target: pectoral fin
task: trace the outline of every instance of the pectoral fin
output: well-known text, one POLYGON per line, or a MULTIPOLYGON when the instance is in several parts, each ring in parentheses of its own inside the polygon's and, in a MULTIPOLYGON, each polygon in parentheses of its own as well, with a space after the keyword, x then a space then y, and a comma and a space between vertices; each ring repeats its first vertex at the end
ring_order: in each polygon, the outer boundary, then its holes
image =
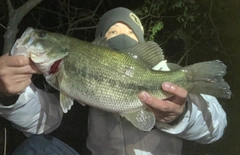
POLYGON ((137 111, 130 113, 121 113, 120 115, 124 117, 129 121, 136 127, 141 130, 146 131, 150 131, 153 127, 155 124, 155 116, 151 109, 147 107, 143 107, 145 108, 142 108, 137 111))
POLYGON ((63 112, 65 113, 69 112, 67 111, 70 110, 72 105, 73 105, 73 99, 70 98, 62 93, 60 93, 60 102, 63 112))

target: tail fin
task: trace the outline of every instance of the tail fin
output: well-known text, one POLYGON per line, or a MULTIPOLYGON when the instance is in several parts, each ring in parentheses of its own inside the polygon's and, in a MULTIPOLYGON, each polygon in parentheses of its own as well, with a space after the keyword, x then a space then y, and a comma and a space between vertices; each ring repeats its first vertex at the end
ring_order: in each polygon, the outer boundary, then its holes
POLYGON ((226 73, 226 67, 221 61, 217 60, 213 61, 210 61, 199 63, 184 67, 183 70, 186 74, 187 80, 193 83, 193 87, 189 90, 189 92, 196 93, 200 93, 212 95, 216 97, 228 99, 231 97, 231 93, 230 86, 224 81, 223 77, 226 73))

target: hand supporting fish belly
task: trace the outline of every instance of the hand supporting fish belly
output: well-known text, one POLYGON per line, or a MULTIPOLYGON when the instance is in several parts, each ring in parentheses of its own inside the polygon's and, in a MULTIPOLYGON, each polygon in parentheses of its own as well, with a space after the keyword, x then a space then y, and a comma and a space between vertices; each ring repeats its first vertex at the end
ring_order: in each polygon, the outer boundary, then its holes
POLYGON ((60 34, 48 32, 47 31, 28 28, 16 42, 11 52, 14 55, 23 55, 31 58, 38 68, 43 74, 49 84, 60 91, 60 103, 64 112, 67 112, 71 107, 74 100, 84 104, 107 111, 119 114, 127 119, 135 126, 141 130, 146 131, 150 131, 155 124, 155 117, 151 109, 141 102, 138 98, 137 94, 142 91, 145 91, 157 98, 162 99, 170 96, 160 88, 161 84, 166 81, 171 82, 186 89, 189 93, 198 93, 207 94, 222 98, 230 98, 231 92, 228 84, 224 81, 223 77, 226 73, 226 67, 221 61, 217 60, 198 63, 171 71, 155 71, 150 69, 164 59, 161 48, 155 42, 150 42, 140 43, 133 47, 124 51, 120 52, 112 50, 107 47, 107 43, 105 39, 99 38, 92 43, 86 42, 60 34))

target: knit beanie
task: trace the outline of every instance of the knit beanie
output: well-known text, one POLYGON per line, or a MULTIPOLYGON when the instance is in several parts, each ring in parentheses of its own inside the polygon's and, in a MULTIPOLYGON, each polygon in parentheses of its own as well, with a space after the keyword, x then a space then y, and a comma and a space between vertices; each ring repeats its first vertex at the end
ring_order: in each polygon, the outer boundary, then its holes
POLYGON ((121 22, 125 24, 132 29, 132 30, 140 42, 144 42, 144 32, 143 27, 139 18, 130 10, 122 7, 118 7, 107 12, 101 17, 96 30, 95 34, 95 38, 100 37, 104 37, 109 28, 113 25, 118 22, 121 22))

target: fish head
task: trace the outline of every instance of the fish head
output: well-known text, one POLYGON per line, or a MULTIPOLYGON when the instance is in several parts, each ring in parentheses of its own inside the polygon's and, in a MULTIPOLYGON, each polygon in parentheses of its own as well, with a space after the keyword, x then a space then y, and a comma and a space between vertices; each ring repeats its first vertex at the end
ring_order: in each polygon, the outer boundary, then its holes
POLYGON ((20 38, 16 40, 15 44, 12 49, 11 51, 11 55, 23 55, 27 57, 30 57, 32 61, 36 64, 37 68, 46 76, 54 73, 53 69, 54 64, 56 69, 56 62, 57 62, 59 66, 61 61, 68 53, 69 46, 66 39, 64 39, 63 35, 42 30, 35 29, 31 28, 27 28, 20 38))

